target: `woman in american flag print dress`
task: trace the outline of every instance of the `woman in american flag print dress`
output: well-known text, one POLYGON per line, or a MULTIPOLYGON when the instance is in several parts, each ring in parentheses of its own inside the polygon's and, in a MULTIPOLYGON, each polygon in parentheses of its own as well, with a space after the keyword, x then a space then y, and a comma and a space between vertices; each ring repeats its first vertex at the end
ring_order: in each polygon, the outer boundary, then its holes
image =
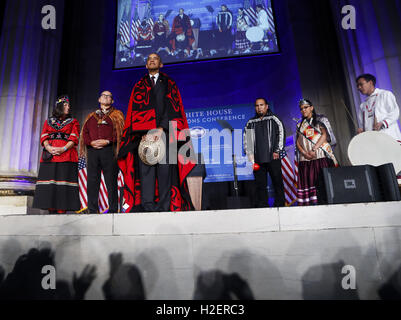
POLYGON ((78 157, 77 148, 80 130, 78 121, 71 116, 70 111, 70 104, 68 96, 64 95, 57 99, 55 108, 51 116, 45 121, 42 132, 40 142, 44 148, 41 156, 40 165, 34 200, 33 207, 47 210, 51 213, 64 213, 67 211, 76 211, 80 209, 79 191, 78 182, 78 157))

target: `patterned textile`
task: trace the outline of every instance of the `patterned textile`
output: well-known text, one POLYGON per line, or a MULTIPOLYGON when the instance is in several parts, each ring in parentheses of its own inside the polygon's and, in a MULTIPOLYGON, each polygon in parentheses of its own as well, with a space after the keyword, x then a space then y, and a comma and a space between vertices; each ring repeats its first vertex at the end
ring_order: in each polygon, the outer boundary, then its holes
POLYGON ((297 195, 298 197, 298 205, 301 206, 310 205, 314 205, 318 203, 317 191, 316 187, 321 169, 324 168, 333 167, 334 165, 333 161, 328 158, 322 158, 317 160, 307 161, 299 161, 299 182, 297 195))
MULTIPOLYGON (((70 141, 74 141, 74 147, 71 148, 59 155, 52 156, 51 162, 78 162, 78 155, 76 147, 78 143, 79 136, 79 132, 80 128, 77 120, 72 118, 68 118, 64 120, 60 120, 53 117, 51 117, 45 121, 42 131, 40 140, 41 146, 47 140, 50 145, 54 147, 63 147, 70 141)), ((43 159, 41 156, 41 163, 43 163, 43 159)))
MULTIPOLYGON (((154 107, 155 103, 154 98, 151 92, 152 88, 150 77, 146 74, 134 87, 130 99, 118 160, 118 164, 124 176, 125 185, 124 188, 124 199, 125 201, 124 212, 129 212, 141 204, 140 187, 141 184, 138 172, 138 147, 142 135, 149 130, 156 128, 156 113, 154 107)), ((168 111, 168 117, 173 126, 170 130, 174 131, 169 133, 169 139, 174 139, 178 144, 178 151, 182 145, 187 145, 192 148, 191 141, 183 141, 183 137, 190 137, 188 125, 182 102, 180 93, 175 82, 164 73, 160 73, 158 82, 166 86, 166 107, 168 111)), ((178 153, 178 165, 172 165, 173 169, 172 179, 171 200, 170 211, 182 211, 189 210, 193 208, 185 178, 195 166, 195 162, 187 159, 182 155, 178 153)), ((156 195, 158 190, 156 182, 155 191, 156 195)))
POLYGON ((235 47, 240 50, 245 50, 251 47, 251 43, 250 42, 246 37, 246 32, 244 31, 237 31, 235 39, 235 47))

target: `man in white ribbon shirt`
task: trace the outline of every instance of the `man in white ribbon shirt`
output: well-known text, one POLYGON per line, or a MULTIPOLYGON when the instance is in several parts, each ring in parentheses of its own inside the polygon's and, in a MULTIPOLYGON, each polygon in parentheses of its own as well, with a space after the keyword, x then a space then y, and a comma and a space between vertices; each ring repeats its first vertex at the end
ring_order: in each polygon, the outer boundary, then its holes
POLYGON ((258 23, 258 26, 262 28, 265 32, 270 29, 270 23, 269 25, 268 15, 266 11, 262 5, 258 4, 256 7, 258 23))
POLYGON ((381 131, 389 135, 401 143, 401 132, 398 123, 400 113, 398 104, 397 104, 396 99, 393 93, 387 90, 376 88, 376 78, 370 74, 362 74, 357 79, 357 87, 361 94, 366 95, 367 99, 360 105, 360 109, 358 115, 358 119, 360 127, 358 130, 358 134, 366 131, 381 131))

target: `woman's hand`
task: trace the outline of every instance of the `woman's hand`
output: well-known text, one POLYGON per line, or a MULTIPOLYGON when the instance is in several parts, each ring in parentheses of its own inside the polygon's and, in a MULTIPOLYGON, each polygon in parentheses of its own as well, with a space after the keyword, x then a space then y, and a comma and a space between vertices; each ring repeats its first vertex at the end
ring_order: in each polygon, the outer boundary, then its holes
POLYGON ((308 152, 304 152, 302 153, 304 157, 308 160, 313 160, 313 157, 311 156, 309 150, 308 152))
POLYGON ((54 151, 53 155, 61 155, 64 151, 65 153, 64 147, 53 147, 54 151))
POLYGON ((313 160, 317 158, 317 156, 316 151, 308 151, 308 154, 310 158, 309 160, 313 160))
POLYGON ((56 151, 57 153, 56 149, 58 148, 54 147, 53 147, 49 144, 48 143, 45 147, 46 150, 53 155, 56 155, 56 151))

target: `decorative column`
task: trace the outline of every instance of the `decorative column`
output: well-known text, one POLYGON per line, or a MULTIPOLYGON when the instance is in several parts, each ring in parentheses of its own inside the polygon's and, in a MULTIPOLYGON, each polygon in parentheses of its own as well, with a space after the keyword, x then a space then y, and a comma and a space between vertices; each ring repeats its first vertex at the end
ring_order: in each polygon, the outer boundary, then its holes
POLYGON ((42 127, 57 94, 57 85, 61 45, 64 4, 64 0, 37 0, 33 1, 19 0, 7 0, 0 40, 0 195, 8 195, 33 194, 39 166, 39 160, 41 148, 39 140, 42 127), (56 8, 56 29, 42 29, 42 19, 48 13, 42 14, 42 7, 50 4, 56 8))

